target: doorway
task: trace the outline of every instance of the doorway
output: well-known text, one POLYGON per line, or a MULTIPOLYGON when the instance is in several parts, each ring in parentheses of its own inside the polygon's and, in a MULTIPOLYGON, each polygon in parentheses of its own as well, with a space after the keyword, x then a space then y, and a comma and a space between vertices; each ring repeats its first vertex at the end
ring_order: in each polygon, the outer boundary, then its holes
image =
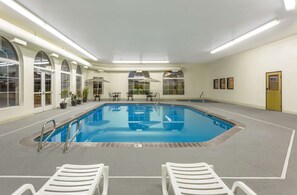
POLYGON ((36 112, 42 112, 48 110, 52 108, 52 98, 53 100, 52 93, 53 95, 52 88, 52 74, 53 73, 44 71, 37 69, 35 69, 34 72, 34 107, 36 112))
POLYGON ((266 108, 267 110, 278 111, 282 112, 282 73, 281 71, 277 71, 275 72, 267 72, 266 75, 266 108))

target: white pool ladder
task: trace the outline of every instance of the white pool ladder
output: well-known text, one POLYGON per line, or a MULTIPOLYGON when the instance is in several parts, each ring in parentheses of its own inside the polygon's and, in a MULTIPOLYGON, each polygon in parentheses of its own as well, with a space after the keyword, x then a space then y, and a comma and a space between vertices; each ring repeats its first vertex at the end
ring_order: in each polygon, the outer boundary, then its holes
POLYGON ((45 144, 49 138, 53 135, 56 130, 56 124, 55 120, 50 120, 44 123, 42 128, 39 142, 37 152, 40 152, 42 150, 44 142, 45 144), (52 123, 51 122, 53 123, 53 129, 52 129, 50 134, 47 136, 45 140, 43 140, 45 128, 48 123, 52 123))
POLYGON ((69 123, 69 124, 67 133, 65 142, 63 152, 64 154, 67 151, 71 143, 72 141, 73 143, 74 138, 80 133, 82 121, 78 122, 78 120, 74 120, 69 123), (70 142, 69 140, 71 128, 73 124, 77 124, 76 126, 76 130, 74 135, 70 138, 70 142))

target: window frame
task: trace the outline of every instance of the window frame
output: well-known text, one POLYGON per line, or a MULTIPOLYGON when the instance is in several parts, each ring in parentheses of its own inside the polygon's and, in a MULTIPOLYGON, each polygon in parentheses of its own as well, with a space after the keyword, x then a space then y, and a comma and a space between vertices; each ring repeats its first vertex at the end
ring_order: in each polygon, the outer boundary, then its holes
POLYGON ((93 95, 95 95, 95 89, 99 89, 99 94, 102 95, 103 95, 104 91, 104 82, 102 81, 95 81, 97 79, 102 79, 102 80, 105 78, 101 77, 93 77, 94 81, 93 80, 93 95), (99 87, 101 85, 101 89, 100 87, 95 88, 95 87, 97 84, 95 83, 99 83, 98 84, 99 87), (101 94, 100 92, 101 90, 101 94))
POLYGON ((163 95, 185 95, 185 79, 184 74, 182 70, 180 70, 177 72, 169 71, 165 71, 163 75, 163 85, 162 83, 163 89, 163 95), (178 74, 179 73, 180 73, 181 76, 179 77, 180 76, 174 77, 169 77, 164 75, 169 72, 178 74), (181 86, 181 89, 175 89, 179 87, 177 86, 181 86), (172 83, 175 83, 173 86, 172 83), (167 92, 167 93, 164 92, 168 91, 167 92), (173 92, 177 91, 176 92, 176 93, 173 92))
POLYGON ((132 90, 133 95, 146 95, 146 93, 150 92, 150 82, 139 82, 139 80, 147 78, 151 77, 150 76, 148 71, 136 72, 138 71, 130 71, 128 77, 128 92, 131 92, 132 90), (144 76, 135 76, 141 73, 144 76), (140 87, 136 89, 135 86, 139 86, 140 87))
MULTIPOLYGON (((3 103, 6 106, 0 107, 0 110, 7 109, 15 107, 20 106, 20 98, 21 90, 20 90, 22 87, 20 81, 22 77, 21 76, 21 64, 19 60, 19 55, 16 49, 12 43, 7 39, 2 36, 0 36, 1 37, 1 41, 4 40, 6 41, 8 45, 7 49, 11 50, 12 54, 12 56, 8 55, 8 54, 1 46, 0 50, 5 54, 6 58, 0 57, 0 62, 4 65, 0 67, 6 67, 6 75, 4 72, 3 76, 0 76, 1 83, 2 82, 7 84, 5 84, 6 86, 2 89, 6 88, 7 89, 2 91, 1 87, 0 95, 4 94, 3 103), (11 76, 10 68, 8 67, 13 66, 11 70, 15 70, 14 74, 16 75, 11 76), (16 59, 10 59, 10 57, 14 58, 16 59), (15 98, 11 99, 10 98, 10 97, 14 97, 15 98), (14 88, 14 90, 10 89, 14 88)), ((1 106, 2 102, 0 102, 1 106)))
POLYGON ((61 87, 61 92, 65 89, 67 89, 62 87, 62 83, 66 83, 67 82, 63 82, 62 79, 63 75, 67 75, 67 77, 69 77, 68 86, 67 91, 68 89, 68 94, 70 93, 71 81, 71 69, 70 65, 67 60, 63 60, 61 66, 61 77, 60 81, 61 87), (69 70, 69 72, 65 71, 62 70, 63 64, 65 62, 66 62, 68 66, 69 70))
POLYGON ((80 66, 81 65, 77 65, 76 72, 76 93, 77 95, 79 90, 80 92, 82 96, 82 70, 80 66), (77 72, 78 68, 80 69, 80 73, 77 72), (79 89, 78 88, 78 84, 80 83, 79 89), (80 81, 81 82, 78 82, 78 78, 80 81))

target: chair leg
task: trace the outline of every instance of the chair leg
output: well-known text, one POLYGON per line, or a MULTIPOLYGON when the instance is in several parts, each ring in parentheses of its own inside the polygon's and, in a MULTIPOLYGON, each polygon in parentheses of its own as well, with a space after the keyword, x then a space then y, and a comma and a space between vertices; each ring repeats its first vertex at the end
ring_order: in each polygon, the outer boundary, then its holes
POLYGON ((100 195, 99 183, 96 187, 94 194, 99 195, 100 195))
POLYGON ((102 195, 107 195, 108 189, 108 182, 109 172, 109 168, 108 166, 104 166, 103 169, 103 190, 102 195))
POLYGON ((254 191, 245 184, 243 182, 237 181, 235 183, 234 181, 231 191, 235 194, 233 195, 237 195, 238 194, 238 190, 240 189, 248 195, 257 195, 254 191))
POLYGON ((167 181, 167 177, 168 173, 166 165, 161 165, 162 179, 162 189, 163 195, 168 195, 167 181))

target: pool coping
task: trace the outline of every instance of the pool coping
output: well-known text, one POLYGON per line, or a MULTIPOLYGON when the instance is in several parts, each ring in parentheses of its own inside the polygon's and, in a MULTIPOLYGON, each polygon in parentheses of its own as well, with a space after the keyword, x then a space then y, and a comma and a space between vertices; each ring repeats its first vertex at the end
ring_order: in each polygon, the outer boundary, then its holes
MULTIPOLYGON (((245 125, 239 122, 212 112, 210 112, 200 108, 198 108, 194 105, 189 105, 184 102, 181 101, 177 102, 160 102, 160 104, 171 105, 183 106, 195 109, 208 115, 214 116, 219 119, 233 124, 234 126, 228 130, 212 139, 208 141, 204 142, 165 142, 167 143, 161 142, 95 142, 91 143, 81 142, 72 142, 71 145, 73 147, 91 147, 102 148, 115 147, 119 148, 123 147, 140 148, 156 147, 161 148, 182 148, 189 147, 187 148, 196 147, 208 147, 217 145, 223 143, 237 133, 245 128, 245 125)), ((58 128, 98 108, 107 104, 153 104, 150 102, 133 103, 129 102, 104 102, 103 104, 97 105, 86 110, 78 114, 74 115, 69 118, 58 123, 56 128, 58 128)), ((38 142, 35 141, 36 138, 40 137, 40 132, 36 132, 36 133, 24 138, 19 141, 20 144, 28 147, 37 150, 38 142)), ((64 148, 64 142, 46 142, 43 147, 44 149, 50 147, 64 148)), ((45 134, 49 133, 53 129, 51 127, 47 127, 44 133, 45 134)))

